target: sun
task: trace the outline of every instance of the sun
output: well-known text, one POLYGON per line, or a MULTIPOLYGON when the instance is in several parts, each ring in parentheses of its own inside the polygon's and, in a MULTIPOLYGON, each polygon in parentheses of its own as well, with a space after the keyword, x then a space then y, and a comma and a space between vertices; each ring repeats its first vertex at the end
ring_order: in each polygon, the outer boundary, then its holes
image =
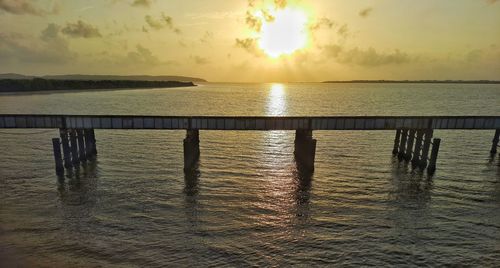
POLYGON ((308 18, 305 12, 298 9, 288 8, 281 9, 271 14, 272 18, 263 22, 260 33, 259 46, 269 57, 277 58, 283 55, 290 55, 306 46, 308 38, 308 18))

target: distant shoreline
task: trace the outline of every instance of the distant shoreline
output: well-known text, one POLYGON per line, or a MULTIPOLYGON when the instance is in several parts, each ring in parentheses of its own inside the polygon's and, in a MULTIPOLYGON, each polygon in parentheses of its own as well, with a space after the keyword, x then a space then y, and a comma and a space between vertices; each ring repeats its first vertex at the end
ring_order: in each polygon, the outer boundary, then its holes
POLYGON ((382 84, 384 83, 407 84, 462 84, 500 84, 500 81, 488 80, 350 80, 346 81, 325 81, 321 83, 378 83, 382 84))
POLYGON ((0 79, 0 93, 34 92, 53 91, 65 91, 88 90, 113 89, 140 89, 163 88, 186 87, 192 87, 197 86, 192 82, 168 81, 148 81, 126 80, 65 80, 47 79, 35 78, 33 79, 0 79))

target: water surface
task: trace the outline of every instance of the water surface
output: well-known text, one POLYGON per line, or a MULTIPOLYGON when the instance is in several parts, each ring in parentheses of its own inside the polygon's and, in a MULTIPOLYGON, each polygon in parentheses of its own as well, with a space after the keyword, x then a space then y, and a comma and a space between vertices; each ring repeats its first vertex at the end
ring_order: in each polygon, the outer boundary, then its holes
MULTIPOLYGON (((46 267, 239 266, 335 265, 428 266, 444 265, 495 266, 500 262, 500 172, 498 156, 492 160, 488 154, 494 131, 435 131, 435 136, 442 138, 437 173, 431 178, 392 158, 393 131, 315 131, 314 135, 318 142, 315 173, 311 175, 298 172, 293 159, 293 132, 201 131, 201 157, 199 171, 189 174, 183 173, 182 146, 184 131, 96 130, 98 160, 67 175, 63 182, 55 176, 50 139, 57 136, 57 130, 0 130, 0 267, 15 264, 46 267)), ((0 95, 0 113, 94 114, 206 115, 500 115, 500 85, 357 84, 220 84, 207 83, 195 88, 160 89, 0 95)))

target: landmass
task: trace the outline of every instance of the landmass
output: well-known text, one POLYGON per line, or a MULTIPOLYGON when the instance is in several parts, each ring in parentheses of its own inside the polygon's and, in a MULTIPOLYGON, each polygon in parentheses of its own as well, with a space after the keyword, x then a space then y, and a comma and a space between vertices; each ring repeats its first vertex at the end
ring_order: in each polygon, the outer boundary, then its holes
POLYGON ((500 84, 500 81, 490 80, 349 80, 345 81, 339 80, 341 81, 325 81, 322 83, 410 83, 431 84, 500 84))
POLYGON ((47 79, 40 78, 26 79, 0 79, 0 92, 21 92, 44 91, 69 90, 103 89, 128 89, 151 88, 191 87, 196 85, 192 82, 174 81, 153 81, 131 80, 69 80, 47 79))
POLYGON ((206 80, 199 78, 194 77, 178 76, 161 76, 139 75, 84 75, 80 74, 60 75, 31 76, 13 73, 7 73, 5 74, 0 74, 0 79, 31 79, 38 78, 56 80, 86 80, 90 81, 103 80, 112 80, 135 81, 170 81, 193 82, 207 82, 206 80))

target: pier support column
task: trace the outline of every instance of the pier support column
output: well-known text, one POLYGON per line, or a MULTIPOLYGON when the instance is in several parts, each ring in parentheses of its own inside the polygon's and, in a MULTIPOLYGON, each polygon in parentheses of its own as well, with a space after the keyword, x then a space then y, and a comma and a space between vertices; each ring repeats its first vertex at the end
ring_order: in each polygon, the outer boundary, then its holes
POLYGON ((421 157, 420 162, 420 167, 421 169, 425 169, 427 167, 428 163, 428 159, 429 151, 433 134, 433 130, 431 129, 427 129, 429 130, 425 130, 424 142, 423 144, 421 157))
POLYGON ((429 165, 427 169, 427 170, 429 174, 433 174, 435 172, 436 168, 436 164, 440 146, 441 139, 437 138, 436 138, 434 139, 433 140, 433 144, 430 158, 429 165))
POLYGON ((316 146, 316 140, 312 138, 312 130, 296 130, 295 145, 294 155, 299 168, 302 168, 307 171, 314 171, 315 154, 316 146))
POLYGON ((96 150, 95 135, 93 129, 86 129, 82 132, 84 132, 85 144, 85 148, 86 156, 88 160, 96 158, 95 157, 97 152, 96 150))
POLYGON ((410 161, 412 157, 413 148, 415 139, 415 136, 416 130, 412 129, 409 131, 409 135, 407 143, 406 150, 404 158, 406 161, 410 161))
POLYGON ((183 142, 184 152, 184 169, 185 171, 189 171, 193 169, 198 161, 200 156, 199 141, 199 130, 195 129, 188 129, 186 133, 186 137, 183 142))
POLYGON ((73 165, 71 159, 71 154, 68 137, 68 130, 66 129, 60 129, 60 134, 61 142, 63 150, 64 160, 64 166, 65 168, 69 168, 73 167, 73 165))
POLYGON ((405 154, 405 149, 407 141, 408 135, 408 131, 407 129, 403 129, 402 131, 400 144, 399 149, 398 157, 400 161, 401 160, 404 158, 405 154))
POLYGON ((85 145, 84 138, 84 134, 82 129, 77 129, 76 131, 78 144, 79 156, 80 161, 84 162, 85 161, 87 160, 85 145))
POLYGON ((492 146, 490 152, 493 155, 497 153, 497 149, 500 138, 500 129, 497 129, 495 133, 495 135, 492 141, 492 146))
POLYGON ((71 151, 72 159, 73 166, 77 166, 80 163, 79 158, 78 151, 78 147, 77 140, 76 131, 72 129, 72 130, 69 131, 70 139, 70 147, 71 151))
POLYGON ((95 133, 94 129, 89 129, 90 137, 92 144, 92 154, 93 156, 97 156, 97 146, 96 142, 95 133))
POLYGON ((394 138, 394 143, 393 152, 392 150, 393 155, 397 155, 398 153, 398 151, 400 144, 401 131, 399 128, 396 132, 395 139, 394 138))
POLYGON ((421 156, 422 143, 424 134, 424 131, 422 130, 417 130, 416 132, 415 147, 413 152, 412 163, 413 168, 414 168, 419 164, 421 156))
POLYGON ((53 151, 55 163, 56 174, 59 175, 63 175, 64 173, 64 169, 61 151, 61 143, 59 138, 53 138, 52 141, 53 147, 53 151))

